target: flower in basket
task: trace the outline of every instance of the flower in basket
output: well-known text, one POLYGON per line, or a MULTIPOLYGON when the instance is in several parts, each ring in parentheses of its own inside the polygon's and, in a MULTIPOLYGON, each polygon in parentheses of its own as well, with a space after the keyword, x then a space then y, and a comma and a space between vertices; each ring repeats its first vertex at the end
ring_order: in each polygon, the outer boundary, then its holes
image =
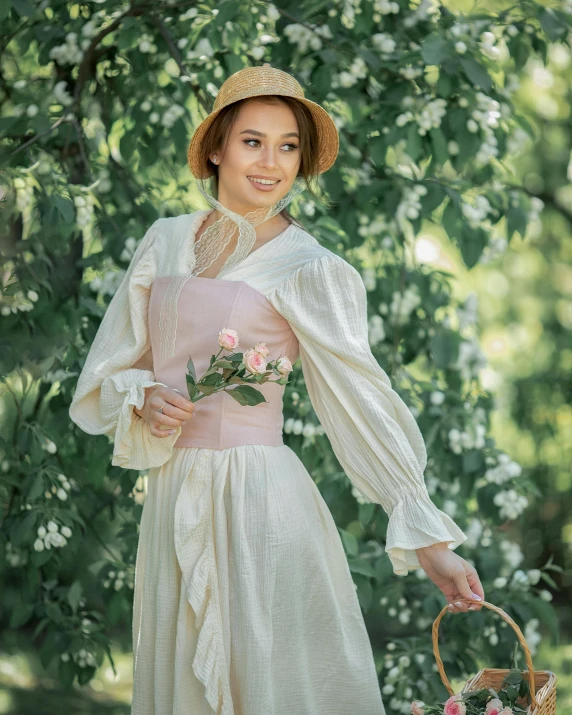
POLYGON ((485 715, 500 715, 504 708, 503 702, 498 698, 494 698, 488 701, 485 710, 485 715))
POLYGON ((444 715, 466 715, 466 705, 463 700, 462 695, 458 694, 453 694, 445 703, 443 711, 444 715))
POLYGON ((242 406, 253 406, 267 401, 262 393, 250 385, 266 383, 273 374, 279 378, 271 381, 283 385, 288 384, 288 376, 294 367, 286 356, 279 357, 276 361, 268 360, 269 350, 264 342, 259 342, 252 348, 243 353, 235 351, 239 344, 239 337, 236 331, 226 328, 219 332, 218 342, 220 349, 216 355, 212 353, 208 369, 198 381, 192 357, 188 357, 186 381, 190 399, 193 403, 216 392, 225 391, 242 406), (224 349, 233 354, 219 357, 224 349))
POLYGON ((524 697, 529 691, 528 684, 521 671, 515 668, 510 670, 503 680, 502 687, 498 690, 483 687, 452 695, 444 703, 437 705, 427 704, 420 701, 412 701, 411 706, 411 715, 526 715, 527 709, 515 703, 520 697, 524 697))

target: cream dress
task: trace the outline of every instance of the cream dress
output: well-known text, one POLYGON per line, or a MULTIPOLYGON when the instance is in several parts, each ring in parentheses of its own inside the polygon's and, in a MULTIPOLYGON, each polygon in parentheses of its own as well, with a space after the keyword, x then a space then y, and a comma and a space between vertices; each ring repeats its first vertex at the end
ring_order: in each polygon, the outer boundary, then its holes
POLYGON ((339 533, 323 498, 301 460, 283 441, 282 387, 268 382, 261 387, 267 403, 242 408, 228 394, 218 393, 198 402, 199 411, 170 437, 155 438, 133 408, 142 408, 146 386, 162 384, 185 392, 188 355, 192 355, 199 377, 218 348, 218 330, 237 329, 240 351, 266 341, 272 359, 282 355, 299 360, 312 405, 349 480, 364 495, 390 515, 385 548, 396 576, 420 567, 414 549, 445 541, 452 550, 468 538, 452 519, 432 503, 423 480, 427 452, 418 425, 373 356, 369 347, 366 290, 358 271, 295 224, 213 279, 193 275, 195 234, 211 209, 157 220, 145 234, 105 314, 81 372, 70 409, 70 418, 88 434, 107 434, 114 442, 112 464, 148 472, 136 565, 133 627, 134 677, 132 715, 385 715, 371 646, 339 533))

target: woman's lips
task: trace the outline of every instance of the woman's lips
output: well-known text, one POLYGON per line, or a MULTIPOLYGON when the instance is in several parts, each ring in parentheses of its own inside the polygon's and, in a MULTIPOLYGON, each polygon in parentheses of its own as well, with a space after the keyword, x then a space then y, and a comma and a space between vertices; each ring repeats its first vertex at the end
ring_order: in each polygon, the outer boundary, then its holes
POLYGON ((247 177, 247 178, 252 185, 259 190, 269 192, 267 191, 271 191, 278 185, 279 181, 279 179, 275 184, 269 185, 271 184, 263 184, 259 183, 254 180, 247 177))

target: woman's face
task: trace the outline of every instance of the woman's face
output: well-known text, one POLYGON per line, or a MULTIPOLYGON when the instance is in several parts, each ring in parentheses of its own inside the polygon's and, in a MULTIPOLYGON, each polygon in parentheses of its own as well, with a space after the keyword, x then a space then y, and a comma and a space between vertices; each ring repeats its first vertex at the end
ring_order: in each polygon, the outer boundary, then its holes
POLYGON ((299 130, 295 115, 285 103, 269 104, 253 99, 243 103, 223 151, 213 153, 210 157, 218 156, 218 200, 229 209, 241 215, 262 207, 270 207, 286 195, 295 181, 300 164, 300 147, 299 130), (274 186, 255 184, 252 177, 258 176, 278 181, 274 186))

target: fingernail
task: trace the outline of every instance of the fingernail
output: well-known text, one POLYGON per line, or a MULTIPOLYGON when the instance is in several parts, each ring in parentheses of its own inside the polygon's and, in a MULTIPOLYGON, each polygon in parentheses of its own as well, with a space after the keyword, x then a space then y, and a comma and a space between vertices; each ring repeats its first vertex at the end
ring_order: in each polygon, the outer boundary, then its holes
POLYGON ((479 595, 472 593, 472 597, 476 600, 481 601, 482 599, 479 595))
POLYGON ((174 431, 176 430, 172 429, 170 431, 169 429, 169 434, 172 434, 176 432, 174 431))
POLYGON ((476 610, 476 607, 472 604, 468 606, 468 610, 472 610, 472 611, 476 610))

